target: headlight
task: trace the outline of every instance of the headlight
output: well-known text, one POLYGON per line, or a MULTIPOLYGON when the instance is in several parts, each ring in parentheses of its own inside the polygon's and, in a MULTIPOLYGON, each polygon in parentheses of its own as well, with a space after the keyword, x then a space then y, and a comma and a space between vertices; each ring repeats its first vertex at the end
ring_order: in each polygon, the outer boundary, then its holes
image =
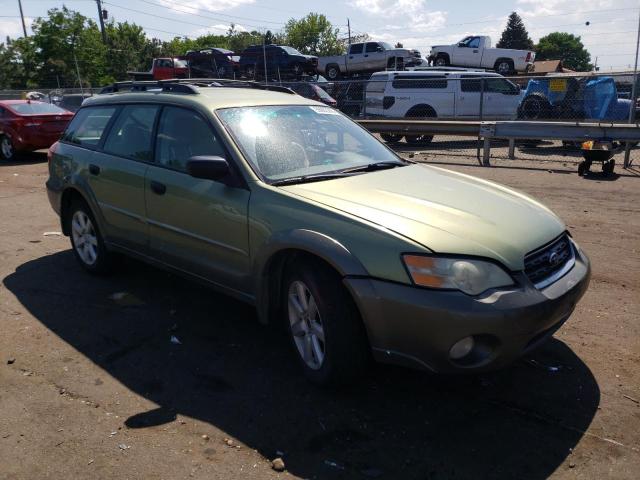
POLYGON ((477 295, 489 289, 513 285, 513 281, 509 274, 498 266, 490 262, 471 259, 462 259, 417 255, 403 255, 403 260, 413 282, 417 285, 440 289, 456 289, 470 295, 477 295))

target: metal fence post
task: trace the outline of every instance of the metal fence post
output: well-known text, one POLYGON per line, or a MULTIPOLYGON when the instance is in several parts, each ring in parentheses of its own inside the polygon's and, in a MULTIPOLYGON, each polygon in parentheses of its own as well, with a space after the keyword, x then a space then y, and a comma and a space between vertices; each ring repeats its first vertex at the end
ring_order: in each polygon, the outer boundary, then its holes
POLYGON ((487 136, 484 137, 483 148, 483 166, 490 166, 490 156, 491 138, 487 136))
POLYGON ((511 138, 510 140, 509 138, 509 143, 508 158, 512 160, 515 159, 515 139, 511 138))

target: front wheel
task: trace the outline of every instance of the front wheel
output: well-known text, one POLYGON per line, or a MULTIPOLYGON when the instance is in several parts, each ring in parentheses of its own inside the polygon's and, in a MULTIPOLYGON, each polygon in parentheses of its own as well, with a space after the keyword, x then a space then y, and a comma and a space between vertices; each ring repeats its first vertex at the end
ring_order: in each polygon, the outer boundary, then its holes
POLYGON ((13 144, 11 140, 8 136, 4 135, 0 137, 0 155, 4 161, 11 161, 15 159, 16 153, 13 144))
POLYGON ((296 354, 305 374, 312 382, 322 385, 340 385, 355 380, 365 371, 369 357, 369 350, 365 331, 354 303, 342 284, 340 276, 322 262, 310 259, 292 263, 287 270, 283 287, 283 302, 288 332, 296 354))
POLYGON ((106 249, 94 216, 87 204, 83 201, 77 200, 71 206, 67 214, 68 230, 70 232, 71 242, 74 255, 83 268, 91 273, 106 273, 112 268, 112 256, 106 249))

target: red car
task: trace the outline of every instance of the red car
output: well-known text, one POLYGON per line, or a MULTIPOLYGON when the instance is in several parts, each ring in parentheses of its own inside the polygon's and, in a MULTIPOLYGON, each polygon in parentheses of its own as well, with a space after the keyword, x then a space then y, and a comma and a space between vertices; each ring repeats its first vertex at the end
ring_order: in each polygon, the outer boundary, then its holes
POLYGON ((59 139, 74 114, 55 105, 43 102, 26 100, 5 100, 0 102, 0 158, 7 160, 13 160, 18 152, 28 152, 49 147, 59 139))

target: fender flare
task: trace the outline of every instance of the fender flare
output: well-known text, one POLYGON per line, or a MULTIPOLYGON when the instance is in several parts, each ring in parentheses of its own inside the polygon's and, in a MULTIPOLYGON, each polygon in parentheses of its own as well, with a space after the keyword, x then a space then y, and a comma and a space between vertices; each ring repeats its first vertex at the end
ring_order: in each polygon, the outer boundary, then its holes
POLYGON ((359 260, 340 242, 322 233, 306 229, 293 229, 274 233, 269 239, 259 250, 255 257, 253 272, 253 278, 255 279, 256 305, 260 322, 266 324, 269 320, 279 297, 280 282, 268 277, 273 267, 278 267, 281 274, 282 265, 278 266, 273 263, 284 259, 278 257, 278 254, 288 250, 295 250, 315 256, 332 266, 342 277, 349 276, 369 276, 368 272, 359 260))

